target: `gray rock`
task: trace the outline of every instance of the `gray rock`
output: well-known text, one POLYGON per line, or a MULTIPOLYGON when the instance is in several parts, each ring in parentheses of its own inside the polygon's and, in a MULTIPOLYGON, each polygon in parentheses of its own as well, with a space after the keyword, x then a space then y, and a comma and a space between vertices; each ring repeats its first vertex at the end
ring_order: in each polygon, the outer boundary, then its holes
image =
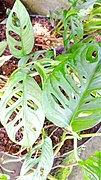
MULTIPOLYGON (((52 12, 59 9, 59 8, 64 7, 67 9, 71 6, 70 5, 68 1, 66 0, 53 0, 55 1, 49 0, 22 0, 22 1, 29 9, 32 13, 36 13, 41 15, 45 15, 49 14, 50 11, 52 11, 52 12)), ((11 3, 15 1, 16 0, 9 0, 10 3, 11 1, 11 3)))

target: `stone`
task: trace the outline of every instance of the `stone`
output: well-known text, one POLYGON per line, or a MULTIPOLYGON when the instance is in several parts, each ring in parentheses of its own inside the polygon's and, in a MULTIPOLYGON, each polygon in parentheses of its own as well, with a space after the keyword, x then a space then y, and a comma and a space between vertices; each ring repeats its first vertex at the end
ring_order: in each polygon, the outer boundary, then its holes
MULTIPOLYGON (((59 9, 59 8, 63 7, 67 9, 70 7, 70 3, 66 0, 53 0, 55 1, 49 0, 22 0, 22 1, 31 12, 35 14, 46 15, 50 13, 50 11, 52 12, 59 9)), ((11 3, 15 1, 16 0, 9 0, 10 3, 11 1, 11 3)), ((8 0, 7 1, 8 3, 8 0)))

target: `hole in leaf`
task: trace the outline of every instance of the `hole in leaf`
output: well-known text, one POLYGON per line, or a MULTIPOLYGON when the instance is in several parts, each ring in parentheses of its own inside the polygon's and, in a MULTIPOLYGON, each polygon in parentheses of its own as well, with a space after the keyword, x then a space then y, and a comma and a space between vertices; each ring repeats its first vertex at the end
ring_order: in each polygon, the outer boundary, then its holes
POLYGON ((95 98, 95 96, 92 92, 90 95, 94 98, 95 98))
POLYGON ((74 74, 74 72, 70 75, 72 75, 72 79, 76 82, 75 83, 78 87, 82 85, 81 84, 77 73, 75 72, 74 74))
POLYGON ((91 115, 92 113, 93 112, 89 113, 82 112, 78 114, 78 117, 87 117, 91 115))
POLYGON ((35 127, 32 128, 33 131, 37 131, 35 127))
POLYGON ((15 49, 20 50, 22 50, 22 47, 20 46, 15 46, 14 45, 15 49))
POLYGON ((25 30, 27 26, 25 24, 23 28, 25 30))
POLYGON ((74 96, 75 101, 76 100, 76 96, 74 96))
POLYGON ((44 171, 44 168, 42 166, 40 169, 40 174, 42 175, 44 171))
POLYGON ((77 24, 74 22, 75 27, 78 28, 78 24, 77 24))
POLYGON ((37 74, 34 78, 36 82, 40 85, 41 83, 41 77, 38 75, 37 74))
POLYGON ((22 96, 23 92, 21 91, 20 91, 16 93, 16 95, 18 98, 18 99, 22 96))
POLYGON ((86 83, 87 81, 86 77, 84 75, 83 77, 83 82, 86 83))
POLYGON ((38 108, 38 107, 33 101, 29 99, 28 101, 27 99, 27 106, 33 110, 35 110, 35 112, 38 108))
POLYGON ((59 88, 63 95, 69 100, 70 100, 69 96, 67 94, 64 89, 63 90, 61 86, 59 86, 59 88))
POLYGON ((16 13, 14 12, 13 11, 12 18, 12 24, 17 27, 20 27, 20 22, 19 18, 18 18, 16 13))
POLYGON ((18 106, 15 111, 17 114, 19 112, 22 107, 23 106, 18 106))
POLYGON ((12 15, 12 17, 17 16, 16 12, 13 12, 12 15))
POLYGON ((22 118, 20 118, 14 125, 14 127, 18 125, 22 120, 22 118))
POLYGON ((76 100, 76 97, 73 92, 71 94, 73 99, 76 100))
POLYGON ((90 102, 90 101, 86 101, 85 104, 91 103, 90 102))
POLYGON ((70 74, 74 71, 68 66, 70 65, 66 64, 66 69, 68 74, 70 74))
POLYGON ((9 117, 7 123, 7 124, 12 121, 13 121, 17 114, 14 110, 9 117))
POLYGON ((21 39, 19 35, 12 31, 8 31, 8 34, 17 41, 21 41, 21 39))
POLYGON ((86 56, 86 60, 91 63, 96 62, 98 59, 98 48, 94 45, 90 45, 87 51, 86 56))
POLYGON ((16 141, 19 142, 23 139, 23 134, 24 126, 22 126, 17 132, 15 136, 16 141))
POLYGON ((95 50, 92 54, 92 56, 94 59, 97 55, 97 52, 95 50))
POLYGON ((51 93, 52 96, 55 102, 63 109, 64 109, 63 105, 61 103, 54 94, 51 93))

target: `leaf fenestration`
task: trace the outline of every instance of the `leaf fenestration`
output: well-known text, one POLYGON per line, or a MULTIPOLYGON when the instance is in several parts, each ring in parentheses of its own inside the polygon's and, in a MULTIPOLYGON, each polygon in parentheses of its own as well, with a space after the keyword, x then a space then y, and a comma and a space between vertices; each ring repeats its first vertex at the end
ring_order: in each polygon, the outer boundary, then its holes
POLYGON ((11 52, 15 57, 20 58, 26 55, 28 55, 31 51, 33 47, 34 43, 34 39, 33 28, 31 23, 30 18, 27 11, 24 6, 20 1, 21 0, 16 0, 16 1, 14 5, 12 10, 11 11, 7 21, 7 28, 6 32, 8 44, 11 52), (13 36, 11 35, 14 34, 13 36))
POLYGON ((43 144, 40 147, 39 145, 39 149, 42 148, 42 152, 40 156, 39 157, 31 158, 32 154, 34 153, 33 148, 30 154, 30 151, 28 155, 27 155, 25 160, 21 169, 20 178, 19 176, 18 180, 27 180, 28 178, 31 179, 46 180, 47 176, 51 169, 53 164, 54 154, 53 156, 52 142, 50 138, 48 137, 46 137, 43 144), (28 173, 32 167, 33 169, 34 167, 34 172, 28 173))
POLYGON ((101 121, 101 97, 98 92, 101 88, 101 66, 100 51, 101 51, 98 45, 96 44, 90 44, 88 45, 83 45, 75 50, 72 55, 71 54, 69 58, 68 56, 68 62, 67 60, 58 65, 49 77, 46 82, 44 91, 43 92, 43 107, 46 117, 51 121, 58 126, 67 128, 77 132, 91 127, 95 125, 101 121), (96 52, 96 56, 94 58, 93 56, 93 52, 96 52))
POLYGON ((0 104, 0 118, 1 122, 7 131, 8 134, 10 139, 14 142, 23 146, 27 147, 31 147, 34 142, 35 142, 39 135, 43 126, 44 121, 44 117, 45 118, 43 113, 41 100, 42 98, 42 93, 40 88, 33 78, 28 75, 22 71, 22 70, 12 74, 11 78, 10 78, 5 92, 3 96, 2 97, 0 104), (16 138, 20 136, 20 139, 16 138))

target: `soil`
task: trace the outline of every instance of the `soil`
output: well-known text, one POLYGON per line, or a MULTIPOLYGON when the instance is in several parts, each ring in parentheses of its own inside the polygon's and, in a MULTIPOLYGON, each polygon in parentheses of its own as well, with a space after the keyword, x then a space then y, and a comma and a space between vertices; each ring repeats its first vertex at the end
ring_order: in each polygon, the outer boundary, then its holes
MULTIPOLYGON (((31 16, 33 27, 34 25, 34 31, 35 45, 33 49, 33 53, 34 52, 38 50, 41 50, 54 48, 56 51, 57 56, 58 54, 65 53, 65 50, 62 45, 58 46, 59 47, 53 47, 55 46, 56 42, 58 45, 58 42, 62 41, 61 37, 58 38, 58 40, 54 38, 53 31, 54 29, 48 19, 48 18, 41 17, 35 16, 33 17, 31 16)), ((4 151, 14 155, 17 153, 19 155, 25 154, 28 151, 25 149, 21 149, 21 146, 18 145, 12 142, 9 138, 4 128, 0 123, 0 151, 4 151)), ((4 79, 4 83, 0 84, 0 88, 2 88, 6 82, 9 77, 12 73, 18 66, 18 59, 17 59, 13 57, 4 63, 2 67, 0 67, 0 77, 3 81, 4 79)), ((55 125, 46 120, 45 126, 44 127, 47 132, 47 134, 51 137, 53 142, 53 146, 55 146, 60 143, 62 134, 63 134, 63 129, 55 126, 55 125)), ((12 4, 7 3, 4 1, 0 1, 0 21, 5 20, 3 19, 8 16, 6 14, 6 10, 9 6, 10 9, 12 6, 12 4)), ((66 140, 65 143, 58 154, 58 156, 62 156, 64 153, 69 151, 73 149, 73 141, 71 140, 66 140)), ((7 39, 5 35, 6 27, 4 24, 0 24, 0 41, 7 39)), ((97 131, 101 125, 101 123, 88 130, 81 132, 84 133, 93 133, 97 131)), ((9 51, 8 47, 7 47, 3 55, 10 55, 10 51, 9 51)), ((78 146, 79 146, 83 143, 88 140, 87 138, 80 141, 78 141, 78 146)), ((38 77, 36 79, 39 83, 39 77, 38 77)), ((18 140, 20 137, 20 135, 18 135, 18 140)))

